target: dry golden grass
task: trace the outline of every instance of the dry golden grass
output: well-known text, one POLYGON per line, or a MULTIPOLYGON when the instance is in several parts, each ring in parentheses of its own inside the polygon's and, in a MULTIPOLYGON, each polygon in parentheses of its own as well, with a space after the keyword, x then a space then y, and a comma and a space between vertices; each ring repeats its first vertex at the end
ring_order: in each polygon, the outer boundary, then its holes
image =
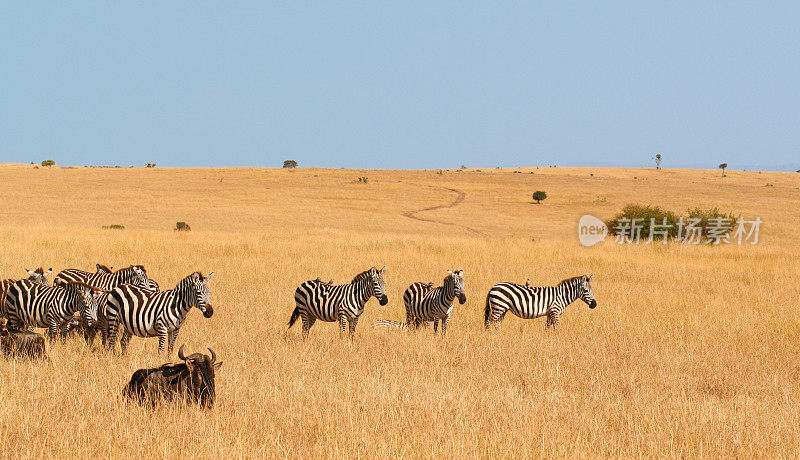
POLYGON ((78 339, 50 345, 51 363, 0 360, 0 444, 4 456, 275 457, 347 456, 372 457, 665 456, 706 457, 796 456, 800 439, 800 367, 798 323, 800 174, 729 171, 724 180, 718 171, 570 168, 446 172, 232 169, 48 169, 6 164, 0 167, 0 277, 21 277, 23 267, 92 268, 97 261, 118 267, 140 262, 165 289, 196 269, 218 274, 211 284, 215 315, 207 320, 193 310, 177 339, 193 352, 212 346, 224 363, 217 377, 217 406, 211 411, 172 405, 149 411, 127 403, 118 396, 134 369, 164 363, 155 339, 134 338, 126 357, 88 349, 78 339), (584 212, 607 218, 630 202, 654 204, 682 212, 690 206, 713 207, 764 220, 759 245, 717 247, 578 245, 575 224, 584 212), (317 276, 343 282, 372 265, 387 265, 388 307, 369 302, 353 343, 339 340, 336 325, 317 322, 308 341, 301 342, 299 327, 286 331, 296 285, 317 276), (498 331, 483 331, 485 292, 496 281, 551 283, 582 273, 594 273, 598 308, 591 311, 580 301, 567 309, 558 333, 545 333, 544 320, 524 321, 509 315, 498 331), (426 331, 410 334, 369 328, 376 318, 403 319, 402 292, 412 281, 437 281, 452 268, 465 269, 468 303, 456 307, 446 339, 426 331), (467 194, 461 205, 418 214, 453 225, 414 221, 402 213, 453 201, 451 187, 467 194), (531 191, 547 190, 549 197, 542 205, 531 204, 531 191), (176 220, 190 223, 192 233, 173 232, 176 220), (125 231, 103 230, 109 224, 124 224, 125 231), (358 176, 369 176, 369 184, 354 183, 358 176))

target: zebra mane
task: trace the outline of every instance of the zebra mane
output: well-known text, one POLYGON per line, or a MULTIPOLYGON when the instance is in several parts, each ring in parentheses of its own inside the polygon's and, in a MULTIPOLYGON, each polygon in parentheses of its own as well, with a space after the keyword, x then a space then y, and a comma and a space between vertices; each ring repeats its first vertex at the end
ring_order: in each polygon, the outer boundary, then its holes
POLYGON ((354 277, 350 284, 352 284, 358 281, 360 281, 369 277, 372 269, 369 269, 365 271, 360 273, 354 277))
POLYGON ((584 275, 580 275, 580 276, 573 277, 562 280, 559 284, 560 285, 572 284, 573 283, 577 280, 584 278, 584 275))
POLYGON ((63 283, 59 286, 66 288, 76 289, 82 287, 88 288, 90 290, 94 293, 99 292, 106 292, 101 289, 95 287, 83 282, 79 281, 70 281, 72 282, 63 283))

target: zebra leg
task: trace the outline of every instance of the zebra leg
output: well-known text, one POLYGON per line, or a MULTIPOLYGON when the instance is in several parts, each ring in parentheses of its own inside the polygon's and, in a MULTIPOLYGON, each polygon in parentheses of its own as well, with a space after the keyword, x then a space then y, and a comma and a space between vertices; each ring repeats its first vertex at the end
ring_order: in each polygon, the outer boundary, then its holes
POLYGON ((346 331, 348 327, 348 322, 346 317, 344 314, 340 314, 338 320, 339 318, 340 332, 340 338, 343 338, 346 331))
POLYGON ((547 318, 546 329, 549 329, 551 325, 553 326, 553 330, 557 330, 557 326, 559 321, 559 316, 558 314, 554 312, 549 312, 547 318))
MULTIPOLYGON (((442 322, 442 336, 443 338, 446 334, 447 327, 449 322, 449 315, 441 320, 442 322)), ((437 319, 434 323, 435 326, 438 322, 438 320, 437 319)))
POLYGON ((132 336, 133 335, 126 330, 124 330, 120 341, 121 351, 122 354, 125 354, 127 352, 127 348, 132 336))
POLYGON ((351 319, 349 323, 349 336, 352 341, 354 338, 354 332, 359 319, 359 317, 354 317, 356 318, 351 319))
MULTIPOLYGON (((55 340, 59 332, 59 326, 56 320, 52 316, 48 315, 47 321, 48 325, 47 336, 50 341, 55 340)), ((65 338, 65 333, 63 335, 65 338)))
POLYGON ((308 338, 310 329, 316 321, 316 318, 308 316, 304 314, 301 314, 302 328, 302 336, 304 340, 308 338))
POLYGON ((167 353, 168 357, 172 352, 174 347, 174 344, 178 335, 178 330, 174 330, 168 334, 168 346, 167 353))
MULTIPOLYGON (((434 334, 436 334, 438 333, 438 329, 439 321, 440 320, 436 319, 433 322, 433 328, 434 334)), ((445 327, 444 323, 442 323, 443 333, 445 327)))

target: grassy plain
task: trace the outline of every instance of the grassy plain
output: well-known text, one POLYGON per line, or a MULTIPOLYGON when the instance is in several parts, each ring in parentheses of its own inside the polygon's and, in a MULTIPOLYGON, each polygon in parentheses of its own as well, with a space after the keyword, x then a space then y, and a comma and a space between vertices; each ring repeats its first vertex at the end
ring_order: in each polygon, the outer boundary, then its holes
POLYGON ((215 315, 209 320, 192 311, 177 340, 193 352, 211 346, 224 363, 217 377, 217 406, 211 411, 174 405, 150 411, 124 402, 118 395, 134 369, 162 364, 155 339, 133 339, 127 356, 116 356, 86 347, 78 339, 50 345, 51 363, 0 360, 0 444, 2 456, 275 457, 345 456, 350 457, 471 457, 638 456, 705 457, 762 455, 796 457, 800 446, 800 242, 800 174, 729 171, 723 180, 719 171, 585 168, 533 168, 474 171, 357 171, 353 170, 33 168, 27 165, 1 165, 0 176, 0 277, 22 277, 24 267, 91 268, 98 261, 118 268, 139 262, 166 289, 194 270, 217 273, 211 285, 215 315), (656 204, 679 212, 698 206, 764 219, 757 246, 617 245, 609 241, 588 249, 579 246, 576 228, 579 217, 587 212, 607 219, 628 203, 656 204), (342 283, 371 265, 387 266, 388 306, 369 301, 353 343, 339 340, 336 325, 317 322, 308 341, 301 341, 299 327, 286 331, 296 285, 317 275, 342 283), (491 285, 503 280, 547 285, 583 273, 594 273, 598 308, 591 311, 579 301, 566 310, 559 333, 545 333, 544 320, 524 321, 509 315, 498 331, 485 332, 482 324, 485 295, 491 285), (370 328, 377 318, 403 319, 402 292, 412 281, 441 281, 448 269, 464 269, 469 302, 457 306, 446 339, 426 331, 409 334, 370 328), (466 194, 458 206, 422 212, 415 216, 444 223, 413 220, 404 213, 452 202, 458 196, 451 188, 466 194), (529 197, 534 190, 545 190, 550 197, 538 206, 529 197), (172 231, 177 220, 191 224, 191 233, 172 231), (110 224, 124 225, 126 230, 103 230, 110 224))

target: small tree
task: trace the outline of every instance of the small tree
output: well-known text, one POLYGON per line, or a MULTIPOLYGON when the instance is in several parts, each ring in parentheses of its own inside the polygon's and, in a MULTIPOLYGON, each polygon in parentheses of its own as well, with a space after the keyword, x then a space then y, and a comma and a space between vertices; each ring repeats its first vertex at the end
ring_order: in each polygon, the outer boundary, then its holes
POLYGON ((54 160, 45 160, 40 164, 43 166, 53 166, 56 164, 54 160))
POLYGON ((156 164, 154 163, 146 163, 145 167, 148 168, 155 168, 156 166, 156 164))
POLYGON ((725 170, 727 167, 728 166, 727 163, 721 163, 718 168, 722 170, 722 177, 725 177, 725 170))
POLYGON ((662 158, 660 154, 656 154, 654 158, 656 164, 657 170, 660 169, 660 165, 662 160, 662 158))
POLYGON ((297 161, 293 160, 285 160, 283 164, 283 168, 288 168, 292 169, 297 167, 298 165, 297 161))
POLYGON ((537 191, 532 194, 532 197, 539 205, 541 201, 546 199, 548 197, 547 196, 546 192, 542 191, 537 191))
POLYGON ((462 164, 460 169, 467 169, 467 167, 463 164, 462 164))

